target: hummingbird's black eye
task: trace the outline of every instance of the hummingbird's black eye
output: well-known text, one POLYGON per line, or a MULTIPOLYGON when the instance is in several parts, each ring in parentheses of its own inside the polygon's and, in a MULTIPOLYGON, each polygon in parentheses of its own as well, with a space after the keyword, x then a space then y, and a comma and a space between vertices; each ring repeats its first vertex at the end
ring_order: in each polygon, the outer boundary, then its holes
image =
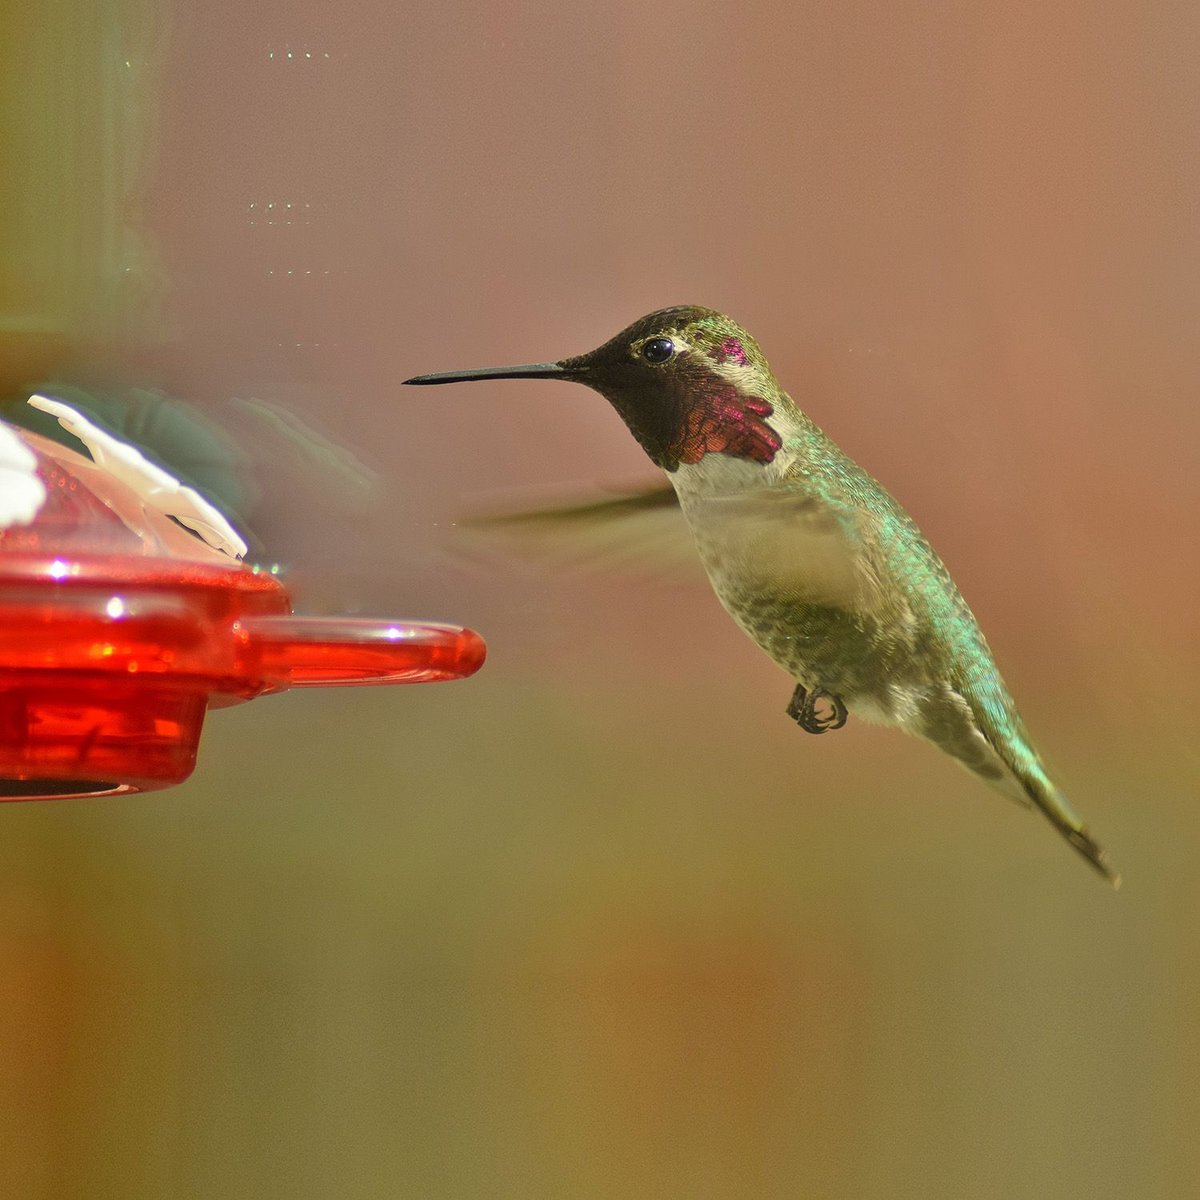
POLYGON ((641 351, 642 357, 651 364, 660 364, 668 360, 676 351, 673 343, 669 338, 660 337, 650 339, 643 344, 641 351))

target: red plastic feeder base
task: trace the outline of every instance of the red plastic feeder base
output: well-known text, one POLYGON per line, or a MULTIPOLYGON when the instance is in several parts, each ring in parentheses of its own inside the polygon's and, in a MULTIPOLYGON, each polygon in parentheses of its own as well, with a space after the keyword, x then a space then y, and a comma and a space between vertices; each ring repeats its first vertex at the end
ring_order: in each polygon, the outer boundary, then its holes
POLYGON ((296 686, 414 683, 464 678, 482 666, 486 648, 477 633, 455 626, 397 621, 296 616, 276 575, 212 551, 160 513, 148 512, 96 464, 44 439, 21 432, 20 437, 37 455, 37 470, 48 496, 36 520, 0 531, 0 801, 98 796, 168 787, 193 772, 205 711, 296 686))

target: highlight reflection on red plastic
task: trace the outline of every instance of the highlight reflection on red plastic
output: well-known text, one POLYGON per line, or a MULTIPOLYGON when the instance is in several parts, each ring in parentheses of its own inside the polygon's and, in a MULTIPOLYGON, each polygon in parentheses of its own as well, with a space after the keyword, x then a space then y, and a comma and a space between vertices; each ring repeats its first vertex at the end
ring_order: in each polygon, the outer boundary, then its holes
POLYGON ((441 624, 386 622, 356 618, 327 619, 301 616, 281 616, 262 619, 248 618, 238 623, 240 632, 250 645, 256 642, 259 667, 265 675, 286 677, 292 687, 430 682, 460 678, 482 666, 485 650, 482 639, 471 631, 441 624))
POLYGON ((0 800, 108 794, 165 787, 183 780, 192 772, 205 711, 296 686, 410 683, 464 678, 482 666, 486 648, 477 633, 451 625, 293 615, 287 593, 274 575, 217 554, 162 515, 145 512, 135 498, 111 494, 118 481, 98 476, 95 464, 33 434, 20 434, 35 453, 50 496, 34 523, 0 532, 0 800))

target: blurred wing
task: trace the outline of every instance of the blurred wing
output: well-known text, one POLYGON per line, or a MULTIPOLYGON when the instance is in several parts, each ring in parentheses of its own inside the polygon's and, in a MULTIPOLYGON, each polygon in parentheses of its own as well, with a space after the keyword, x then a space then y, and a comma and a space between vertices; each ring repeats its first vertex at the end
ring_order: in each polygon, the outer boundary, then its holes
POLYGON ((272 458, 277 460, 286 455, 304 476, 316 481, 322 497, 343 508, 358 512, 366 511, 377 502, 380 490, 379 475, 357 457, 350 448, 334 440, 283 404, 254 397, 247 398, 233 397, 230 402, 232 408, 247 417, 253 425, 247 439, 252 446, 261 444, 269 449, 272 458))
POLYGON ((878 611, 887 600, 883 583, 877 519, 863 510, 812 496, 799 488, 777 483, 770 486, 699 498, 688 502, 692 520, 702 522, 722 562, 744 582, 809 603, 866 613, 878 611))
POLYGON ((505 509, 466 518, 456 524, 455 547, 472 558, 513 558, 568 570, 589 572, 624 571, 702 582, 704 577, 687 524, 680 511, 673 487, 660 485, 647 490, 605 498, 570 502, 560 498, 556 504, 520 507, 509 492, 505 509))

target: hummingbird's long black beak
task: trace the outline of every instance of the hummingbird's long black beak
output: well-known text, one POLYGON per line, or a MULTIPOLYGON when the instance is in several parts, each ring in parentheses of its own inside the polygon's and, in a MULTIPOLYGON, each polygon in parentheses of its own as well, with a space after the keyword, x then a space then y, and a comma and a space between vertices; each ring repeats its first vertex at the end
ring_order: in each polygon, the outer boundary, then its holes
POLYGON ((574 379, 579 372, 559 363, 533 363, 514 366, 443 372, 422 375, 403 381, 406 385, 429 385, 482 380, 505 379, 553 378, 574 379))

